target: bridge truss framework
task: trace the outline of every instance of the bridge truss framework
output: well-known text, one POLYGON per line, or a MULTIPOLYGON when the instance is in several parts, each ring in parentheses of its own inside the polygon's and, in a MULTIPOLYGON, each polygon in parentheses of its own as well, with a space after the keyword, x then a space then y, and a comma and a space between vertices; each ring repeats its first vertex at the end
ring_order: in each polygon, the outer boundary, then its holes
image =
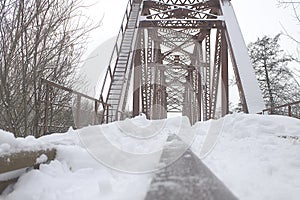
POLYGON ((264 108, 263 101, 248 54, 247 49, 240 30, 230 1, 226 0, 131 0, 125 15, 128 19, 122 31, 120 43, 114 65, 114 69, 110 69, 111 79, 109 86, 106 102, 112 105, 112 110, 106 110, 107 115, 106 122, 123 119, 126 106, 132 101, 132 116, 143 113, 150 119, 157 119, 166 118, 168 112, 179 112, 188 117, 192 123, 199 121, 223 116, 229 112, 229 85, 228 81, 229 55, 230 55, 242 106, 244 112, 256 113, 264 108), (124 67, 123 73, 118 72, 124 67))

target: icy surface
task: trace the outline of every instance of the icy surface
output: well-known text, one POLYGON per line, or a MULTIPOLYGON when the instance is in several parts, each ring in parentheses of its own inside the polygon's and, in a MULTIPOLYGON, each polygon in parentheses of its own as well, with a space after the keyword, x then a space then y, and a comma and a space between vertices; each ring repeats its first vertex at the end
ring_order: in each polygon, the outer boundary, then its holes
MULTIPOLYGON (((300 145, 298 140, 280 138, 276 136, 300 136, 300 120, 287 117, 238 114, 232 114, 222 119, 221 134, 217 137, 212 150, 203 157, 203 161, 225 184, 238 198, 244 200, 251 199, 262 200, 267 199, 278 200, 285 199, 294 200, 299 199, 300 191, 300 145)), ((1 153, 13 152, 25 148, 32 148, 50 146, 57 148, 57 158, 49 164, 42 164, 39 170, 31 170, 21 176, 17 183, 7 188, 0 196, 0 200, 15 200, 19 199, 26 200, 42 200, 63 199, 67 200, 98 199, 115 199, 142 200, 145 196, 152 178, 153 174, 149 173, 141 174, 133 174, 116 171, 103 165, 92 157, 81 143, 77 133, 81 131, 103 128, 103 126, 92 126, 78 130, 71 130, 64 134, 54 134, 36 139, 31 137, 27 138, 15 138, 12 134, 2 131, 0 133, 0 141, 1 153)), ((153 138, 150 143, 140 143, 121 132, 116 123, 105 125, 103 129, 111 142, 115 145, 130 152, 140 152, 147 153, 153 148, 158 148, 162 146, 166 137, 176 131, 176 119, 168 119, 166 125, 159 135, 153 138)), ((210 120, 206 122, 199 122, 191 128, 197 133, 191 150, 199 156, 208 132, 212 129, 216 131, 216 126, 221 126, 219 121, 210 120)), ((142 116, 131 120, 136 126, 151 128, 147 126, 151 123, 142 116)))

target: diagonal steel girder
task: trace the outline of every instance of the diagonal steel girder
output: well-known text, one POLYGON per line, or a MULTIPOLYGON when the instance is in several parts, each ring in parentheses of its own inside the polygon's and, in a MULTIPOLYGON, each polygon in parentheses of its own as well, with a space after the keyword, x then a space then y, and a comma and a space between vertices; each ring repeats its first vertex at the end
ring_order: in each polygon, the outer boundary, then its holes
MULTIPOLYGON (((141 8, 138 27, 143 34, 140 43, 142 64, 141 65, 141 98, 142 112, 147 112, 147 117, 151 118, 150 114, 153 104, 159 102, 164 105, 168 109, 183 111, 190 114, 194 121, 196 116, 198 120, 201 118, 205 120, 221 115, 217 111, 221 100, 222 111, 222 115, 228 113, 228 48, 232 56, 232 61, 244 110, 248 112, 249 93, 248 89, 244 90, 246 80, 239 65, 239 59, 235 58, 236 48, 232 41, 231 33, 228 32, 227 28, 232 26, 232 24, 237 25, 228 21, 228 15, 231 11, 227 7, 231 3, 227 0, 148 0, 144 0, 141 8), (162 89, 167 93, 163 95, 162 89), (193 96, 188 94, 193 92, 193 96)), ((257 84, 253 79, 248 83, 257 84)))

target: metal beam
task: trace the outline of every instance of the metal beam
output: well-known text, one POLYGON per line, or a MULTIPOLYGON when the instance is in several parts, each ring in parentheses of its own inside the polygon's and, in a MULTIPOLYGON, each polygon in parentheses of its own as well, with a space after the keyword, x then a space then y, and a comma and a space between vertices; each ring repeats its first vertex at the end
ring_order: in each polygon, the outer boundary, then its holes
POLYGON ((181 156, 177 159, 178 150, 186 148, 186 145, 179 138, 178 141, 172 142, 171 135, 168 140, 170 145, 165 146, 161 157, 160 162, 163 165, 173 158, 175 162, 157 172, 152 180, 147 194, 144 200, 197 200, 218 200, 222 199, 231 200, 238 200, 233 194, 210 170, 191 150, 184 150, 181 156))
POLYGON ((242 102, 244 107, 244 111, 251 113, 257 113, 265 108, 263 99, 262 94, 257 81, 254 70, 251 63, 246 46, 236 17, 232 6, 229 0, 219 0, 222 13, 224 17, 224 21, 226 25, 227 35, 227 42, 230 47, 232 60, 235 66, 235 73, 241 96, 242 102))

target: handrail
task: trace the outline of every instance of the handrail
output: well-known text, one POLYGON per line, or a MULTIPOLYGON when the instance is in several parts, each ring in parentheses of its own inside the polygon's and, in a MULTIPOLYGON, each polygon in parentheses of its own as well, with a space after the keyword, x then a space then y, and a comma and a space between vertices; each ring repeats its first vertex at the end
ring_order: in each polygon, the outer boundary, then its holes
POLYGON ((50 85, 59 89, 61 89, 74 94, 79 95, 83 97, 93 101, 98 101, 96 102, 103 104, 101 103, 105 104, 107 104, 102 101, 103 100, 99 100, 95 98, 91 97, 87 95, 74 90, 58 84, 54 82, 47 80, 43 78, 41 78, 42 83, 44 83, 50 85))
POLYGON ((295 102, 285 104, 283 105, 278 106, 264 109, 263 112, 268 111, 273 109, 277 109, 285 107, 292 106, 298 104, 300 104, 300 100, 295 102))
POLYGON ((266 112, 270 112, 268 113, 272 114, 273 110, 283 108, 288 107, 288 116, 292 116, 292 109, 291 111, 292 106, 299 104, 300 104, 300 100, 298 101, 296 101, 291 103, 287 103, 279 106, 267 108, 263 110, 258 114, 264 114, 266 112))
MULTIPOLYGON (((104 111, 108 109, 109 105, 110 107, 112 105, 108 104, 101 99, 98 99, 94 98, 82 93, 69 88, 58 84, 52 81, 47 80, 43 78, 41 78, 41 82, 46 85, 45 107, 44 127, 44 134, 47 134, 49 130, 48 119, 49 121, 49 117, 50 97, 50 87, 52 87, 77 95, 76 109, 76 117, 75 122, 76 128, 80 128, 79 121, 80 123, 80 117, 79 119, 80 114, 81 104, 81 97, 85 98, 94 102, 94 111, 95 115, 94 118, 94 122, 96 125, 97 121, 98 106, 102 105, 104 111)), ((100 123, 103 123, 102 119, 101 121, 100 119, 100 123)))
POLYGON ((103 82, 99 99, 103 100, 106 104, 107 103, 108 97, 107 95, 105 99, 104 100, 103 95, 106 85, 110 86, 113 80, 113 74, 114 74, 117 61, 117 59, 114 63, 113 60, 116 53, 116 57, 118 58, 120 53, 120 50, 124 35, 128 21, 130 16, 133 0, 129 0, 127 4, 125 13, 123 16, 120 29, 119 30, 114 46, 113 51, 111 55, 107 69, 105 75, 103 82), (119 44, 119 39, 120 41, 121 44, 119 44), (107 78, 109 77, 110 79, 107 78))

